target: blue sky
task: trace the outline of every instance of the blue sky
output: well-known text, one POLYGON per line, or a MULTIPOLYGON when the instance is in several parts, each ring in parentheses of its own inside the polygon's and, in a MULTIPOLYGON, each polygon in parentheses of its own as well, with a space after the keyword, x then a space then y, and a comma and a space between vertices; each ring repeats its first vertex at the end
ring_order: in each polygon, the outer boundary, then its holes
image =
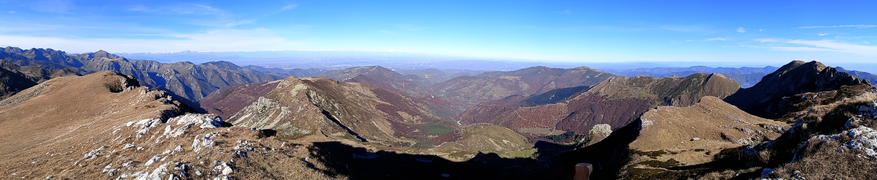
POLYGON ((332 1, 128 1, 85 1, 51 0, 24 1, 0 0, 0 46, 51 48, 76 53, 104 50, 115 52, 236 51, 286 50, 389 51, 471 57, 512 59, 524 61, 577 62, 671 61, 747 63, 754 65, 781 65, 793 60, 817 60, 829 64, 873 63, 877 58, 877 1, 675 1, 332 1))

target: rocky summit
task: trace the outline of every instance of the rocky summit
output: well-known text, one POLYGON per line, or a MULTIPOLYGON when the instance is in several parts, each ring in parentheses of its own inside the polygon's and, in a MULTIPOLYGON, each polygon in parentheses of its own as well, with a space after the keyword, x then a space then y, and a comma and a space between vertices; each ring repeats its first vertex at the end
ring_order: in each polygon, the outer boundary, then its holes
POLYGON ((103 51, 72 55, 52 49, 26 49, 4 48, 0 82, 0 173, 4 179, 477 179, 575 179, 584 168, 592 179, 871 179, 877 166, 877 89, 868 81, 818 62, 794 61, 765 76, 753 87, 743 88, 734 79, 719 73, 693 73, 683 77, 623 77, 584 67, 565 69, 538 67, 468 76, 433 78, 417 75, 405 75, 380 66, 356 67, 318 72, 322 77, 276 77, 283 69, 245 67, 219 61, 197 64, 130 60, 103 51))

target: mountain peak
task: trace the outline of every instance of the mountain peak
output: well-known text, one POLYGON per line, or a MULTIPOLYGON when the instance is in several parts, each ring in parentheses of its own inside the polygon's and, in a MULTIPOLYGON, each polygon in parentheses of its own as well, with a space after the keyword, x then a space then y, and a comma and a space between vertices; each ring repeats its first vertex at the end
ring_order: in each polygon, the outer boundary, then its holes
POLYGON ((751 88, 744 89, 725 100, 729 103, 739 107, 744 110, 753 114, 768 118, 775 118, 786 113, 778 108, 780 108, 778 104, 783 97, 801 93, 834 90, 840 89, 841 86, 850 85, 868 84, 869 83, 847 73, 825 65, 816 61, 805 62, 796 60, 789 63, 783 66, 774 72, 764 76, 760 82, 751 88))
POLYGON ((93 53, 89 53, 91 54, 93 58, 103 58, 114 59, 121 58, 118 56, 116 56, 106 51, 103 50, 99 50, 93 53))

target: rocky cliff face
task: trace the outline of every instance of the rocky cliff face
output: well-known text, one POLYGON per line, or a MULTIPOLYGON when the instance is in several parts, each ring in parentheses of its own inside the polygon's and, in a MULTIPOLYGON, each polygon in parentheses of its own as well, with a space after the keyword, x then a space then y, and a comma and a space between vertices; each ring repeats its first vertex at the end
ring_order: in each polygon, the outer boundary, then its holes
POLYGON ((809 62, 797 61, 793 61, 774 72, 766 76, 757 84, 750 88, 742 89, 737 93, 725 99, 729 103, 734 105, 747 112, 766 118, 779 118, 790 111, 780 109, 780 102, 785 97, 808 92, 814 92, 832 90, 836 90, 843 86, 847 85, 870 84, 868 81, 860 79, 847 73, 841 72, 834 68, 826 66, 819 62, 813 61, 809 62))

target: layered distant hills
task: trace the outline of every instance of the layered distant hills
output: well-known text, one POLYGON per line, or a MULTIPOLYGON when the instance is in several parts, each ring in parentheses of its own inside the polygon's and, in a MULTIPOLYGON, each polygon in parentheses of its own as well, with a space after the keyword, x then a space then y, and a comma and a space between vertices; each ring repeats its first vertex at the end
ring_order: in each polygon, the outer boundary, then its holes
POLYGON ((688 76, 697 73, 718 73, 737 81, 742 88, 751 87, 760 81, 763 76, 778 69, 777 67, 769 66, 762 68, 743 67, 739 68, 716 68, 701 66, 691 66, 693 67, 681 68, 669 68, 665 67, 649 68, 641 68, 625 70, 607 70, 607 72, 622 76, 631 77, 640 76, 657 77, 688 76))
POLYGON ((0 163, 0 173, 16 179, 51 178, 88 179, 119 178, 189 179, 215 178, 306 179, 572 179, 575 163, 592 163, 594 179, 713 179, 750 178, 867 179, 877 175, 871 168, 877 161, 877 130, 877 91, 867 73, 831 67, 819 62, 793 61, 778 68, 713 68, 639 69, 614 73, 583 67, 564 69, 539 66, 512 71, 494 71, 475 74, 471 71, 405 70, 405 74, 380 66, 365 66, 334 70, 269 68, 237 65, 226 61, 161 63, 147 60, 131 60, 102 51, 72 55, 52 49, 20 49, 7 46, 0 54, 0 163))
MULTIPOLYGON (((187 103, 195 103, 199 101, 210 93, 222 87, 239 84, 263 82, 285 78, 281 75, 244 68, 228 62, 218 61, 199 64, 194 64, 187 62, 180 62, 170 64, 147 60, 130 60, 101 50, 93 53, 77 54, 68 54, 63 51, 48 49, 21 49, 13 47, 0 48, 0 56, 5 62, 22 67, 35 67, 49 71, 67 70, 71 73, 87 74, 101 71, 110 70, 133 76, 143 85, 148 87, 167 90, 175 97, 187 103)), ((46 74, 57 74, 55 73, 42 73, 46 74)))

